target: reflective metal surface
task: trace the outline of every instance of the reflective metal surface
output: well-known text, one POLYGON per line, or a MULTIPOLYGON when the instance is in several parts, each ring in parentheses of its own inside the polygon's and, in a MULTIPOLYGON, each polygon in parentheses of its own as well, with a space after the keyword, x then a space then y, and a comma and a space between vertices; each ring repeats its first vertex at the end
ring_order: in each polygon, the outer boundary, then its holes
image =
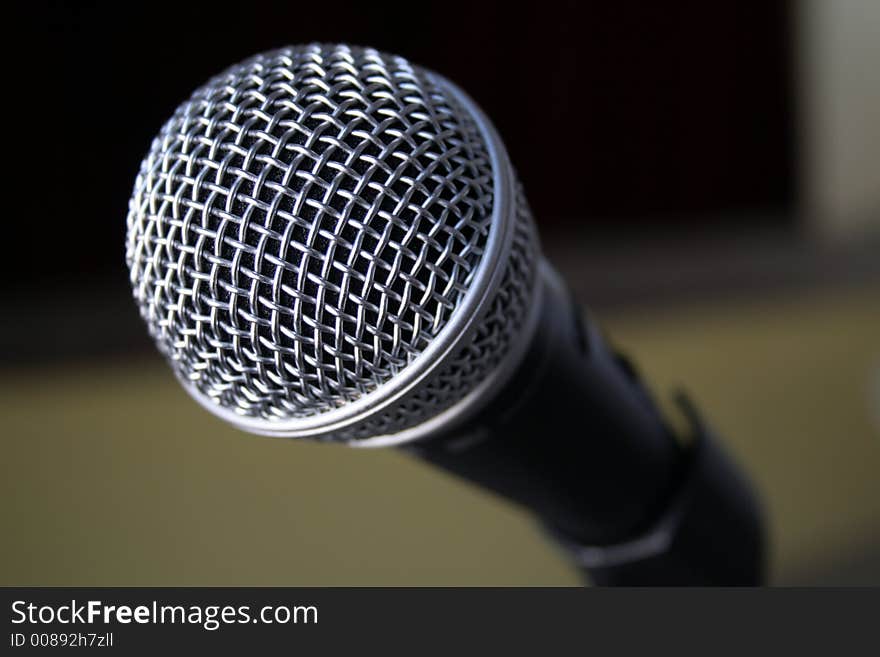
POLYGON ((188 390, 207 408, 245 429, 266 434, 341 440, 387 437, 418 426, 462 400, 494 371, 522 335, 536 277, 537 241, 528 210, 499 139, 476 106, 450 83, 397 57, 355 47, 312 45, 263 53, 229 69, 196 91, 163 127, 142 164, 130 202, 126 256, 136 301, 153 337, 188 390))

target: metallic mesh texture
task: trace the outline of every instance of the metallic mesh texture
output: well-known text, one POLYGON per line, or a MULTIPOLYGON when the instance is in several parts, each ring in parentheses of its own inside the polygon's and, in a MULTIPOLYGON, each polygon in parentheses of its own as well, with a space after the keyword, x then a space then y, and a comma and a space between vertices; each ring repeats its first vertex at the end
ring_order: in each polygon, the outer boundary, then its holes
MULTIPOLYGON (((367 394, 397 375, 433 341, 456 311, 481 262, 492 225, 493 173, 486 146, 471 115, 421 71, 402 59, 368 49, 312 45, 263 53, 227 70, 194 93, 162 128, 141 166, 129 207, 126 257, 136 300, 154 338, 177 372, 207 398, 244 416, 272 421, 317 416, 367 394)), ((476 341, 445 367, 444 375, 426 383, 404 406, 373 427, 361 426, 355 437, 409 426, 463 396, 501 355, 524 311, 521 293, 532 276, 534 236, 524 202, 520 206, 517 237, 504 280, 476 341)))
POLYGON ((424 385, 405 400, 359 424, 351 430, 337 435, 338 439, 355 440, 394 433, 417 425, 451 406, 469 393, 498 365, 522 329, 528 315, 536 278, 539 254, 537 234, 522 189, 517 189, 516 222, 511 250, 502 280, 472 340, 424 385))

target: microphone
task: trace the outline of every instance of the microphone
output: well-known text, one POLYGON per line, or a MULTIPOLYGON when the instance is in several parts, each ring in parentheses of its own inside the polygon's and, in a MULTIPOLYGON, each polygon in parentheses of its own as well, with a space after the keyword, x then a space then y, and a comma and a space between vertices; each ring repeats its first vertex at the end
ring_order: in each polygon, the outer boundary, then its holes
POLYGON ((530 509, 596 584, 756 584, 762 581, 762 533, 759 509, 750 488, 684 397, 680 402, 692 425, 686 435, 677 435, 666 425, 629 361, 607 347, 600 331, 574 304, 563 282, 542 256, 530 209, 501 140, 478 106, 453 83, 402 58, 368 48, 314 44, 260 53, 213 78, 181 104, 153 141, 136 178, 127 219, 126 259, 136 302, 154 340, 188 393, 214 415, 250 433, 369 446, 393 445, 530 509))

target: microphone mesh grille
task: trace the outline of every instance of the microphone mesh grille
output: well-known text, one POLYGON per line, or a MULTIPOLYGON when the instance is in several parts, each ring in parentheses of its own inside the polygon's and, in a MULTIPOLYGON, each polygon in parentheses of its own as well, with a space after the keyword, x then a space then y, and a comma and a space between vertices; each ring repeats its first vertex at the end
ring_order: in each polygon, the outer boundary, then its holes
MULTIPOLYGON (((331 411, 372 391, 399 373, 433 341, 456 311, 482 259, 492 225, 493 172, 486 146, 470 114, 420 70, 403 60, 368 49, 313 45, 264 53, 231 68, 195 92, 163 127, 142 163, 129 207, 126 257, 137 302, 155 340, 178 373, 211 400, 244 416, 273 421, 309 417, 331 411)), ((399 429, 463 395, 503 351, 500 328, 487 326, 481 332, 492 337, 457 358, 444 380, 431 381, 420 393, 422 402, 381 421, 386 428, 399 429)), ((514 329, 525 310, 495 309, 494 321, 514 329)), ((523 270, 522 260, 533 260, 522 254, 512 257, 508 270, 523 270)), ((519 232, 532 228, 523 202, 519 232)), ((524 290, 528 280, 505 283, 524 290)), ((509 288, 495 297, 517 297, 509 288)), ((378 430, 361 426, 359 436, 378 430)))
POLYGON ((345 433, 340 433, 335 437, 346 440, 356 440, 393 433, 419 424, 458 401, 480 383, 499 363, 521 330, 528 312, 535 278, 537 274, 538 240, 527 202, 520 187, 517 191, 516 222, 510 255, 501 283, 472 341, 415 394, 384 413, 375 415, 345 433))

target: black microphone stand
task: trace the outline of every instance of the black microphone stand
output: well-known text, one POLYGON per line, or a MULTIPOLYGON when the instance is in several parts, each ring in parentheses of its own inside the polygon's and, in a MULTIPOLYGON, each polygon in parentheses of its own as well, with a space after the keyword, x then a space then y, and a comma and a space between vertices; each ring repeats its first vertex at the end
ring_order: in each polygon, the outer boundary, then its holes
POLYGON ((529 508, 596 585, 757 585, 763 582, 764 543, 760 509, 748 483, 722 451, 714 436, 682 394, 677 400, 690 425, 689 435, 677 436, 666 425, 630 362, 607 347, 595 323, 585 319, 555 273, 545 264, 543 303, 536 335, 516 373, 481 411, 431 438, 403 447, 427 461, 529 508))

